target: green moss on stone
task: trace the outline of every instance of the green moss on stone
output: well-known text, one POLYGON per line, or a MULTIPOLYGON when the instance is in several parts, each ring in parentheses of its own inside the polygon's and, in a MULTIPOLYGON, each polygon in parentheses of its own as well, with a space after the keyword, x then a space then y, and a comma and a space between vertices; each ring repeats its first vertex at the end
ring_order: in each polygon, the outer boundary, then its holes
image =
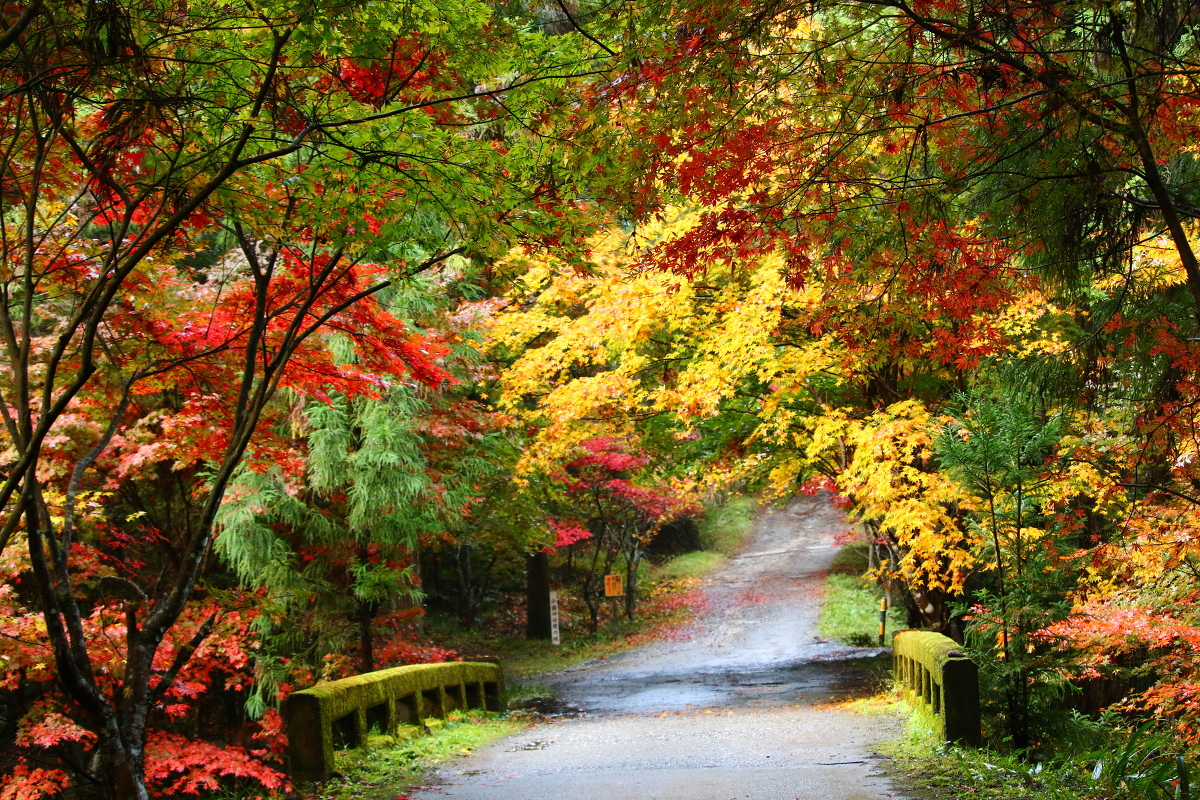
POLYGON ((382 706, 391 722, 382 733, 392 735, 398 721, 393 714, 396 701, 412 697, 419 721, 444 715, 447 710, 448 689, 464 701, 469 694, 464 688, 468 685, 479 687, 478 701, 486 706, 489 693, 484 691, 484 684, 495 685, 493 697, 498 699, 503 694, 503 675, 498 663, 448 662, 437 664, 413 665, 372 672, 318 685, 289 696, 285 709, 290 745, 291 771, 295 780, 325 780, 332 769, 334 723, 347 717, 352 717, 358 743, 367 744, 367 710, 382 706))

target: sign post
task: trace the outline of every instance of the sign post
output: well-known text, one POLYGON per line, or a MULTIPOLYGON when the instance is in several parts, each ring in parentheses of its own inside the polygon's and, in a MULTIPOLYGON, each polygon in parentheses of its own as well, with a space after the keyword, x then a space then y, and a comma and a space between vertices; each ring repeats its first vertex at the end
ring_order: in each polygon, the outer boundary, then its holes
POLYGON ((878 636, 879 642, 879 646, 884 646, 885 640, 885 634, 888 605, 888 599, 886 593, 881 599, 880 604, 879 627, 878 636))
POLYGON ((614 598, 613 603, 613 626, 616 627, 619 623, 620 611, 618 598, 624 597, 623 577, 619 574, 604 575, 605 598, 614 598))
POLYGON ((559 615, 558 599, 556 591, 550 591, 549 594, 551 637, 551 642, 553 646, 558 646, 561 642, 560 636, 559 615))

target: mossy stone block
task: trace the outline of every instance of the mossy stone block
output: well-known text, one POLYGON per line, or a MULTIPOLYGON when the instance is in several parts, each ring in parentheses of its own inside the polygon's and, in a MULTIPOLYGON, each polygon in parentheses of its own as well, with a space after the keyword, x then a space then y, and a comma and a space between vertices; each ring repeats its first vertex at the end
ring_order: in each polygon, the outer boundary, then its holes
POLYGON ((894 671, 896 681, 911 701, 925 704, 934 715, 944 741, 978 747, 981 743, 981 717, 977 667, 953 639, 932 631, 911 630, 898 632, 893 639, 894 671))

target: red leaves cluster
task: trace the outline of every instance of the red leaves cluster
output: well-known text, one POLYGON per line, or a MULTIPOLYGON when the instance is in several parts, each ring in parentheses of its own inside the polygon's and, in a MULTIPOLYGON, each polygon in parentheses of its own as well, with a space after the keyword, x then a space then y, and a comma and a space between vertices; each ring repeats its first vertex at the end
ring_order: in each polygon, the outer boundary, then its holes
POLYGON ((826 492, 830 494, 832 503, 837 507, 844 510, 850 508, 853 504, 853 500, 840 493, 834 480, 827 476, 816 476, 798 487, 799 491, 804 495, 813 496, 821 492, 826 492))
MULTIPOLYGON (((28 800, 55 795, 70 783, 67 771, 31 767, 35 763, 45 764, 74 751, 89 755, 98 743, 97 734, 78 723, 78 709, 57 691, 50 650, 38 615, 10 602, 2 606, 0 653, 7 667, 6 678, 14 682, 23 680, 42 683, 43 698, 20 721, 16 744, 19 760, 0 791, 3 800, 28 800)), ((222 790, 222 777, 253 781, 271 793, 286 786, 286 778, 277 766, 285 747, 280 714, 270 709, 259 724, 250 727, 251 746, 223 745, 189 738, 162 728, 149 731, 146 759, 148 781, 155 797, 222 790)), ((215 627, 165 691, 156 708, 165 721, 186 720, 196 714, 210 691, 247 690, 253 678, 252 653, 256 646, 251 624, 257 612, 232 610, 211 602, 193 604, 157 655, 154 666, 160 680, 185 645, 203 622, 215 619, 215 627)), ((97 608, 87 622, 88 648, 104 691, 115 698, 123 693, 122 671, 126 634, 123 609, 115 606, 97 608)))
POLYGON ((28 715, 20 721, 16 744, 21 747, 49 748, 64 742, 78 742, 89 748, 96 743, 97 738, 96 734, 79 726, 73 721, 59 713, 51 711, 35 721, 28 715))
POLYGON ((146 752, 146 778, 155 787, 154 796, 173 797, 182 794, 198 795, 203 791, 220 791, 223 787, 220 779, 230 777, 253 780, 272 793, 289 786, 283 773, 264 764, 261 757, 267 754, 268 750, 250 751, 237 746, 223 747, 201 740, 191 740, 176 734, 153 730, 148 741, 146 752))
MULTIPOLYGON (((614 436, 599 436, 580 443, 582 453, 567 463, 556 479, 569 497, 592 498, 582 502, 584 508, 603 508, 607 527, 623 527, 615 521, 620 518, 639 529, 651 529, 679 515, 693 510, 691 502, 645 471, 650 463, 649 456, 639 451, 630 452, 628 446, 614 436)), ((544 550, 551 553, 559 547, 567 547, 596 536, 582 519, 559 518, 546 520, 556 540, 544 550)))
MULTIPOLYGON (((1076 609, 1068 619, 1039 633, 1039 637, 1075 652, 1085 670, 1084 677, 1097 677, 1118 670, 1128 670, 1131 661, 1139 672, 1155 674, 1158 679, 1153 688, 1122 701, 1123 706, 1144 709, 1161 718, 1174 720, 1180 732, 1192 742, 1200 741, 1200 726, 1196 723, 1200 715, 1200 628, 1185 612, 1158 611, 1138 606, 1127 606, 1095 599, 1076 609)), ((1198 598, 1193 596, 1179 606, 1184 610, 1194 606, 1198 598)))
POLYGON ((595 465, 614 472, 626 472, 642 468, 648 464, 650 460, 643 454, 629 454, 615 436, 601 436, 582 442, 581 446, 588 454, 569 463, 568 469, 581 469, 585 467, 595 465))
POLYGON ((344 59, 338 70, 338 77, 350 95, 357 101, 379 107, 400 97, 416 98, 425 94, 440 72, 445 60, 443 55, 435 52, 417 38, 402 37, 393 44, 390 57, 386 59, 344 59))
MULTIPOLYGON (((434 386, 449 378, 440 362, 447 352, 446 345, 429 336, 416 334, 369 296, 353 301, 387 278, 387 268, 378 264, 339 263, 328 254, 307 255, 290 247, 282 253, 263 309, 256 309, 255 285, 249 276, 198 286, 171 268, 151 267, 136 276, 108 326, 114 338, 123 342, 124 360, 130 370, 150 362, 161 364, 161 371, 136 383, 127 422, 118 430, 101 463, 112 464, 114 481, 143 473, 155 464, 172 463, 175 469, 202 461, 218 463, 229 444, 227 426, 216 422, 232 419, 246 343, 257 334, 264 363, 274 355, 297 326, 324 327, 352 340, 357 357, 354 363, 338 363, 321 332, 300 342, 278 383, 301 396, 327 399, 333 391, 349 397, 379 397, 393 382, 406 377, 417 385, 434 386), (290 310, 314 291, 319 301, 298 319, 290 310), (174 398, 168 407, 161 404, 164 389, 174 398), (255 332, 256 318, 265 317, 265 329, 255 332)), ((270 408, 251 449, 250 460, 301 470, 295 451, 273 435, 276 410, 270 408)), ((79 416, 63 420, 62 428, 70 421, 102 420, 115 403, 110 393, 82 397, 79 416)), ((82 257, 60 271, 62 281, 83 280, 94 265, 82 257)), ((62 458, 72 457, 71 438, 63 438, 62 458)), ((51 446, 46 458, 53 460, 61 455, 51 446)))
POLYGON ((57 796, 70 785, 70 778, 65 772, 55 769, 31 768, 24 763, 19 763, 13 769, 11 775, 0 789, 0 800, 40 800, 41 798, 57 796))
POLYGON ((592 538, 593 534, 585 528, 573 522, 560 522, 552 519, 547 521, 549 526, 555 537, 553 545, 544 548, 544 552, 551 553, 559 547, 567 547, 587 539, 592 538))
POLYGON ((615 499, 623 501, 650 519, 664 514, 671 504, 671 497, 649 489, 639 488, 626 476, 646 466, 649 460, 643 455, 626 452, 624 445, 614 437, 604 436, 585 441, 580 446, 586 453, 568 463, 561 482, 570 494, 600 491, 615 499))
POLYGON ((439 663, 461 659, 455 650, 428 644, 421 644, 415 640, 415 636, 407 639, 398 632, 390 637, 382 637, 375 647, 375 657, 379 669, 414 664, 439 663))

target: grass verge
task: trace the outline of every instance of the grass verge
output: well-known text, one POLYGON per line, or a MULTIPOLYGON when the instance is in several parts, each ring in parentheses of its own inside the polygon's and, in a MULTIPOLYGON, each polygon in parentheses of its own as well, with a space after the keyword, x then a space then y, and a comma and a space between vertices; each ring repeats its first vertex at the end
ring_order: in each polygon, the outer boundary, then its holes
POLYGON ((653 581, 699 578, 711 573, 728 563, 728 557, 724 554, 711 551, 702 550, 682 554, 674 557, 651 569, 651 577, 653 581))
POLYGON ((987 752, 948 748, 943 751, 923 756, 905 754, 893 755, 892 769, 893 781, 903 794, 924 800, 956 800, 967 797, 982 800, 1098 800, 1115 796, 1098 789, 1087 772, 1074 763, 1025 763, 1013 756, 987 752))
POLYGON ((1033 763, 1021 761, 1016 755, 956 747, 937 742, 931 724, 917 712, 912 712, 907 736, 883 750, 891 759, 889 772, 892 783, 903 795, 924 800, 958 800, 963 797, 984 800, 1095 800, 1131 796, 1109 792, 1091 780, 1090 768, 1086 763, 1071 759, 1033 763))
POLYGON ((413 786, 421 784, 426 773, 497 738, 519 730, 524 725, 520 721, 480 712, 454 713, 445 722, 430 720, 432 732, 427 735, 399 741, 387 736, 370 737, 371 747, 337 753, 337 769, 342 776, 296 795, 303 800, 403 800, 413 786))
POLYGON ((723 504, 708 510, 700 524, 700 539, 703 550, 730 556, 737 549, 748 534, 753 530, 758 510, 758 501, 752 497, 739 496, 730 498, 723 504))
MULTIPOLYGON (((861 577, 867 568, 865 545, 846 545, 836 555, 825 585, 825 599, 818 625, 820 637, 851 646, 873 646, 878 644, 879 608, 882 591, 876 584, 861 577)), ((888 612, 887 629, 889 633, 906 627, 900 608, 892 606, 888 612)))
POLYGON ((922 800, 959 800, 967 797, 982 800, 1184 800, 1196 794, 1187 787, 1195 770, 1194 757, 1166 731, 1143 728, 1135 731, 1122 724, 1113 727, 1110 722, 1077 715, 1071 728, 1053 743, 1054 749, 1033 757, 985 749, 960 748, 937 741, 928 713, 896 700, 910 714, 907 736, 881 749, 891 758, 889 777, 901 794, 922 800), (1174 756, 1182 752, 1183 768, 1174 756))
POLYGON ((903 795, 924 800, 958 800, 962 798, 989 800, 1096 800, 1109 795, 1097 793, 1087 773, 1076 763, 1042 764, 1023 763, 1016 756, 980 749, 959 748, 938 742, 929 714, 921 709, 915 709, 891 692, 892 704, 909 714, 908 727, 904 737, 880 749, 892 760, 887 771, 892 783, 903 795))

